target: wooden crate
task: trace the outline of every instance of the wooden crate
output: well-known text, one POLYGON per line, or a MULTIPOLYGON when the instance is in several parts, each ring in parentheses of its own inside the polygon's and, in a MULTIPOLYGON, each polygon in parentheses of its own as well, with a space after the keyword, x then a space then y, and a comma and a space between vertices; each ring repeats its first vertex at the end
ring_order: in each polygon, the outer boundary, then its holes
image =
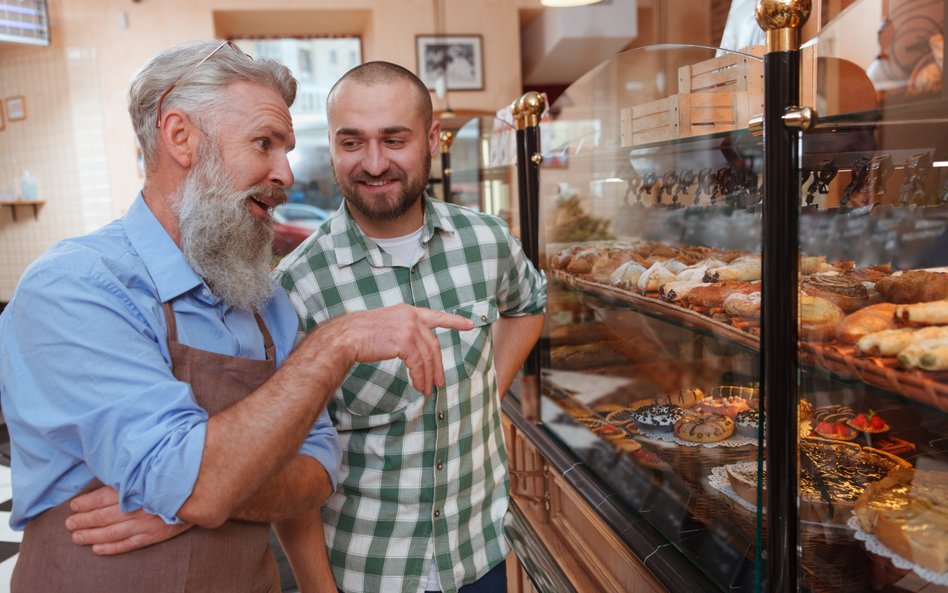
POLYGON ((678 74, 679 93, 748 91, 763 96, 763 62, 759 59, 755 59, 745 54, 762 57, 766 48, 762 46, 754 46, 741 50, 742 53, 730 53, 694 64, 680 67, 678 74))
POLYGON ((735 92, 704 92, 679 95, 679 138, 688 137, 747 128, 750 117, 762 111, 762 104, 756 112, 757 106, 751 103, 755 100, 748 91, 739 91, 735 92))
POLYGON ((678 94, 673 96, 622 109, 620 116, 621 132, 622 146, 631 146, 679 138, 679 115, 678 94))
POLYGON ((623 109, 621 113, 621 140, 623 146, 633 146, 662 141, 746 128, 750 117, 760 111, 748 91, 731 92, 706 92, 681 94, 623 109))

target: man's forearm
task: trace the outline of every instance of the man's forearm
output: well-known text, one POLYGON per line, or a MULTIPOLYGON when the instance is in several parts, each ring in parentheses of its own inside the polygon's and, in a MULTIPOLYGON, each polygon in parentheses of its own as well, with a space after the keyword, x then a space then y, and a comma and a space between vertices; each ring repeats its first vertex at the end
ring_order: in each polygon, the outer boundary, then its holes
POLYGON ((236 509, 231 518, 260 522, 277 522, 319 508, 332 492, 332 485, 328 474, 323 466, 313 458, 305 455, 297 455, 246 500, 241 506, 236 509))
POLYGON ((329 563, 323 532, 320 510, 317 508, 299 516, 276 523, 273 526, 292 568, 300 593, 336 593, 335 583, 329 563))
POLYGON ((503 398, 540 335, 544 324, 544 314, 522 317, 501 317, 494 325, 492 329, 492 336, 494 364, 498 380, 499 396, 503 398))

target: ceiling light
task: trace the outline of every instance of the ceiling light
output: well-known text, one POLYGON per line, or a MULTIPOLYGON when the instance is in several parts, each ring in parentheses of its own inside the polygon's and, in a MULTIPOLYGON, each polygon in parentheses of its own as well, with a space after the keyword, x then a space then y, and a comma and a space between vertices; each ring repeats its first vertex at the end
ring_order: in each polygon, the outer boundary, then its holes
POLYGON ((599 2, 602 0, 541 0, 541 4, 548 7, 573 7, 594 4, 599 2))

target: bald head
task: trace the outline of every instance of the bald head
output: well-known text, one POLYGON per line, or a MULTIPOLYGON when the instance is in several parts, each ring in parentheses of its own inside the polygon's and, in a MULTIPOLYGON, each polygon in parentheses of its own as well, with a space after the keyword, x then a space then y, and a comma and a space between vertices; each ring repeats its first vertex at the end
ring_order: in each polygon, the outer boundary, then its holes
POLYGON ((365 86, 386 85, 398 82, 405 82, 411 85, 416 99, 416 107, 421 115, 426 128, 430 128, 433 117, 433 110, 429 91, 423 82, 411 71, 399 65, 382 61, 374 61, 362 64, 350 70, 339 79, 331 89, 327 99, 327 113, 331 116, 337 89, 348 82, 354 82, 365 86))

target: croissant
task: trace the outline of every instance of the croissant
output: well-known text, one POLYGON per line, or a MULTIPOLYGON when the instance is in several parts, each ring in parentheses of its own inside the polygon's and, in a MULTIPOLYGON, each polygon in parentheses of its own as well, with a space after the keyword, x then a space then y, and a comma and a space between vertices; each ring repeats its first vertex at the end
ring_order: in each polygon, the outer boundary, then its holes
POLYGON ((865 335, 890 329, 895 329, 895 320, 893 315, 897 305, 890 303, 881 303, 866 307, 850 314, 841 321, 837 329, 837 339, 841 342, 847 344, 855 344, 865 335))

